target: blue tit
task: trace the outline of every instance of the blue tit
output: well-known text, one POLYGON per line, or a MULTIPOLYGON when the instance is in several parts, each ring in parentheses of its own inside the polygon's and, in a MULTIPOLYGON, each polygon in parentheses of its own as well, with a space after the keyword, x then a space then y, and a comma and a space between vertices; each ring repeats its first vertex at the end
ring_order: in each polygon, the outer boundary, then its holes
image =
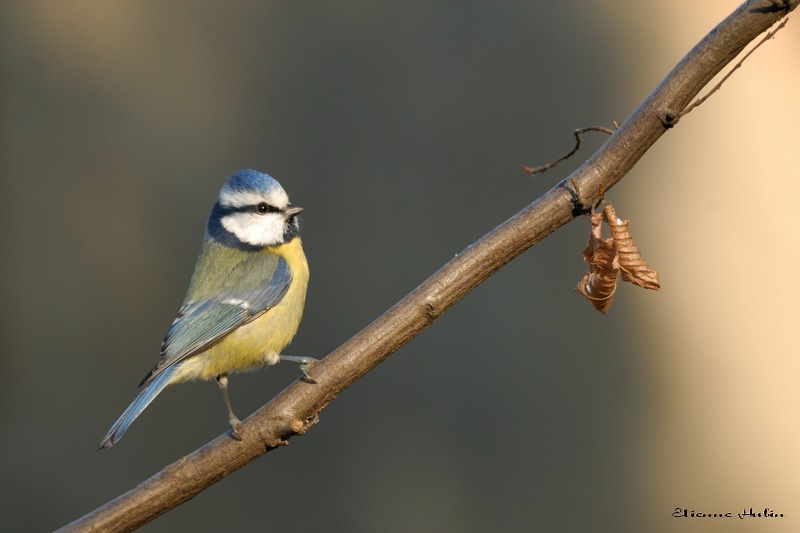
POLYGON ((114 424, 100 444, 101 449, 114 445, 123 435, 130 425, 166 386, 186 381, 216 379, 223 394, 233 435, 238 439, 237 426, 241 423, 232 410, 227 387, 229 373, 254 369, 286 360, 299 363, 308 380, 306 369, 315 359, 309 357, 281 356, 280 352, 289 344, 298 329, 304 307, 309 271, 299 235, 298 215, 303 209, 292 204, 282 186, 269 175, 252 170, 241 170, 230 176, 212 209, 199 256, 185 300, 162 342, 160 360, 140 384, 142 391, 114 424))

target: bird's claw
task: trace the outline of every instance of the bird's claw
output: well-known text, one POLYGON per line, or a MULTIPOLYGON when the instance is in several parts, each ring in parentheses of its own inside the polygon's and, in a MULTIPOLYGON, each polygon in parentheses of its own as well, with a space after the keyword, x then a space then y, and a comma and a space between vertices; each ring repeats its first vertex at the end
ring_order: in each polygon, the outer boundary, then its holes
POLYGON ((238 418, 234 417, 231 419, 229 419, 229 423, 231 431, 231 435, 235 440, 239 441, 243 440, 237 429, 241 426, 241 422, 238 418))

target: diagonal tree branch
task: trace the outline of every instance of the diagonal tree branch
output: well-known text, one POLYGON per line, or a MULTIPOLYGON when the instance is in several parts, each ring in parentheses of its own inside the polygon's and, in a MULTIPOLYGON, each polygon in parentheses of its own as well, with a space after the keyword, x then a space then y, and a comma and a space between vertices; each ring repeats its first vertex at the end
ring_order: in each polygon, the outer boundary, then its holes
POLYGON ((286 443, 287 438, 304 433, 317 421, 317 416, 337 395, 431 324, 463 296, 514 258, 577 216, 596 199, 600 191, 611 189, 665 132, 676 124, 686 108, 708 82, 739 54, 745 46, 797 7, 800 0, 750 0, 740 6, 696 45, 595 154, 571 175, 523 210, 471 245, 393 307, 311 369, 316 385, 298 380, 247 419, 240 430, 242 442, 223 435, 164 469, 135 488, 64 527, 60 531, 130 531, 190 499, 204 489, 269 451, 286 443))

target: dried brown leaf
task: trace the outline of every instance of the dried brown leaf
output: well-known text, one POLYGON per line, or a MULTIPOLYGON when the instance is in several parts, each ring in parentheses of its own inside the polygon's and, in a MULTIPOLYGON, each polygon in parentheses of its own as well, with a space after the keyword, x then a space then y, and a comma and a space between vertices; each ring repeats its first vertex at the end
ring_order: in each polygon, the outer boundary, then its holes
POLYGON ((592 229, 588 245, 583 254, 584 260, 590 264, 590 272, 586 273, 575 289, 588 299, 597 310, 603 314, 610 308, 616 287, 619 274, 619 266, 616 260, 616 254, 613 238, 603 239, 601 236, 603 213, 591 213, 592 229))
POLYGON ((629 221, 618 218, 612 205, 605 206, 604 213, 605 219, 610 228, 614 246, 617 252, 619 266, 623 280, 651 290, 660 290, 658 272, 651 270, 647 265, 632 238, 628 229, 629 221))
POLYGON ((598 245, 598 242, 602 240, 602 229, 601 225, 603 218, 603 214, 593 212, 590 216, 591 220, 591 229, 589 241, 586 249, 584 250, 583 255, 585 261, 591 264, 596 249, 598 245))

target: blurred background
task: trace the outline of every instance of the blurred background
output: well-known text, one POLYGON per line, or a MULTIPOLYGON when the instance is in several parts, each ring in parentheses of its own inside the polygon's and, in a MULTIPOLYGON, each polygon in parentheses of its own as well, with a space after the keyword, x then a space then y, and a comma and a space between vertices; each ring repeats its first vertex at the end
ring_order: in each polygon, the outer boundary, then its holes
MULTIPOLYGON (((191 383, 165 391, 114 449, 99 453, 99 440, 137 392, 136 385, 157 359, 159 344, 184 295, 211 205, 227 175, 240 168, 262 169, 280 180, 294 202, 305 207, 301 226, 312 275, 304 321, 289 353, 321 357, 357 332, 465 247, 545 192, 605 141, 590 136, 578 156, 543 176, 527 176, 519 165, 540 165, 570 150, 574 128, 622 121, 687 51, 740 2, 632 2, 365 2, 150 2, 14 1, 0 3, 0 165, 4 233, 0 386, 3 530, 42 531, 57 528, 110 500, 227 430, 223 403, 215 383, 191 383)), ((151 532, 211 530, 384 531, 728 531, 800 531, 798 432, 798 322, 797 140, 800 31, 795 20, 749 59, 724 88, 667 134, 609 196, 663 283, 660 294, 621 286, 609 314, 602 316, 572 290, 586 268, 581 256, 589 231, 589 219, 578 219, 496 273, 430 328, 336 399, 311 432, 241 470, 143 528, 151 532), (703 513, 738 512, 752 507, 786 514, 776 519, 672 518, 675 507, 703 513)), ((294 364, 231 379, 232 400, 239 416, 250 414, 300 375, 294 364)))

